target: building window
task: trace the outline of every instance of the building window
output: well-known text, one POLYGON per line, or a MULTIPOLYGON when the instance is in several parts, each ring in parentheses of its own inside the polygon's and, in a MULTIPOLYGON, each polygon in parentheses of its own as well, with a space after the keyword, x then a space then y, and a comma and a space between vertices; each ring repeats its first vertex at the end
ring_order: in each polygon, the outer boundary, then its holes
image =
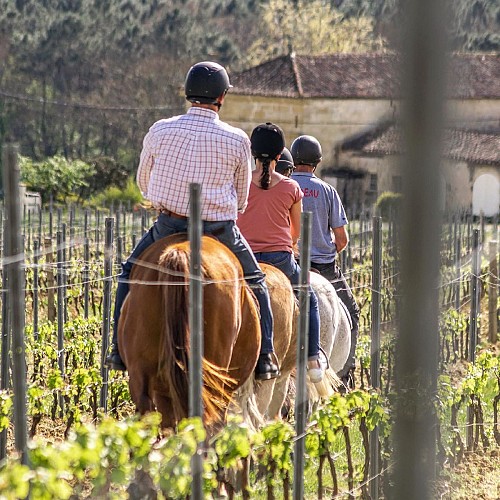
POLYGON ((401 193, 402 191, 402 179, 400 175, 396 175, 392 177, 392 188, 393 192, 397 193, 401 193))
POLYGON ((377 192, 378 188, 377 184, 378 184, 377 174, 370 174, 369 185, 369 191, 372 191, 377 192))

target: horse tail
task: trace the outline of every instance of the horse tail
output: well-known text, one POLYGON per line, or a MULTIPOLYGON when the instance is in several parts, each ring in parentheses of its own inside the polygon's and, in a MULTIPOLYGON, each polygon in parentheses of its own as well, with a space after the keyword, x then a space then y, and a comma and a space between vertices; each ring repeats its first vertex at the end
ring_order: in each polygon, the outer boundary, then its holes
POLYGON ((189 334, 188 299, 188 285, 189 257, 186 251, 182 251, 176 247, 169 247, 162 255, 159 262, 161 270, 160 281, 165 284, 162 288, 163 312, 160 316, 163 320, 161 331, 159 347, 160 351, 158 358, 158 376, 168 390, 168 397, 170 398, 175 421, 179 420, 188 413, 188 376, 187 372, 188 362, 189 334))
MULTIPOLYGON (((189 375, 188 375, 190 339, 189 320, 189 277, 190 261, 188 249, 177 246, 167 248, 162 254, 159 262, 162 274, 160 280, 166 285, 162 287, 163 311, 163 326, 161 330, 160 351, 158 370, 159 379, 170 389, 168 396, 171 402, 175 420, 179 420, 188 414, 189 375)), ((202 397, 204 405, 204 411, 205 423, 209 424, 217 422, 223 417, 231 399, 232 389, 235 385, 235 381, 227 375, 227 370, 220 368, 203 357, 202 364, 202 372, 203 382, 202 397)))
POLYGON ((233 391, 237 384, 236 380, 228 375, 226 370, 214 364, 203 358, 202 363, 203 375, 203 386, 202 397, 204 405, 205 422, 209 425, 221 422, 227 411, 232 400, 233 391))

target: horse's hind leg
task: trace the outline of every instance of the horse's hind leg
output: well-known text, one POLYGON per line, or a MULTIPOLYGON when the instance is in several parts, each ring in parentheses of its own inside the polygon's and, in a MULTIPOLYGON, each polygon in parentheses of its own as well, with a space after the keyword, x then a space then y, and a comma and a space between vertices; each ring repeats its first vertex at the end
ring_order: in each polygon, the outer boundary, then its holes
POLYGON ((132 400, 135 403, 137 411, 142 415, 155 410, 155 406, 149 394, 147 377, 144 375, 134 374, 134 376, 130 375, 129 382, 129 387, 132 400))
POLYGON ((162 429, 170 428, 174 428, 177 423, 174 413, 173 407, 170 398, 157 392, 155 396, 156 407, 158 411, 162 416, 161 425, 162 429))
POLYGON ((267 414, 268 418, 273 419, 279 416, 283 405, 287 396, 288 392, 290 376, 289 374, 281 377, 276 381, 271 401, 269 405, 267 414))

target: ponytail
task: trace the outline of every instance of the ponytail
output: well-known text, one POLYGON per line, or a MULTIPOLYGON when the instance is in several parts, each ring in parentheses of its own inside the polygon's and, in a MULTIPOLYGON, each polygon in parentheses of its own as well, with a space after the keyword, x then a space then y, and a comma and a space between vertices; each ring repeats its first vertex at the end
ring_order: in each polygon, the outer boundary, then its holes
POLYGON ((265 190, 269 189, 271 182, 271 178, 269 170, 270 166, 271 160, 270 158, 262 158, 261 160, 263 165, 262 169, 262 173, 260 179, 260 187, 265 190))

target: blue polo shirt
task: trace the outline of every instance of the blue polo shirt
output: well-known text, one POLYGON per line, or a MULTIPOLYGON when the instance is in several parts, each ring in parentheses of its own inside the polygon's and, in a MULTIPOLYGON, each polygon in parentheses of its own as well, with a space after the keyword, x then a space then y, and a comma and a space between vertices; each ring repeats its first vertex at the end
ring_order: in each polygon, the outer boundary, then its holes
POLYGON ((303 203, 303 212, 307 211, 312 212, 311 257, 311 261, 320 264, 324 264, 333 262, 336 254, 336 250, 331 229, 347 225, 348 222, 343 205, 337 192, 334 187, 318 178, 314 174, 305 172, 294 172, 292 177, 300 186, 304 194, 303 203))

